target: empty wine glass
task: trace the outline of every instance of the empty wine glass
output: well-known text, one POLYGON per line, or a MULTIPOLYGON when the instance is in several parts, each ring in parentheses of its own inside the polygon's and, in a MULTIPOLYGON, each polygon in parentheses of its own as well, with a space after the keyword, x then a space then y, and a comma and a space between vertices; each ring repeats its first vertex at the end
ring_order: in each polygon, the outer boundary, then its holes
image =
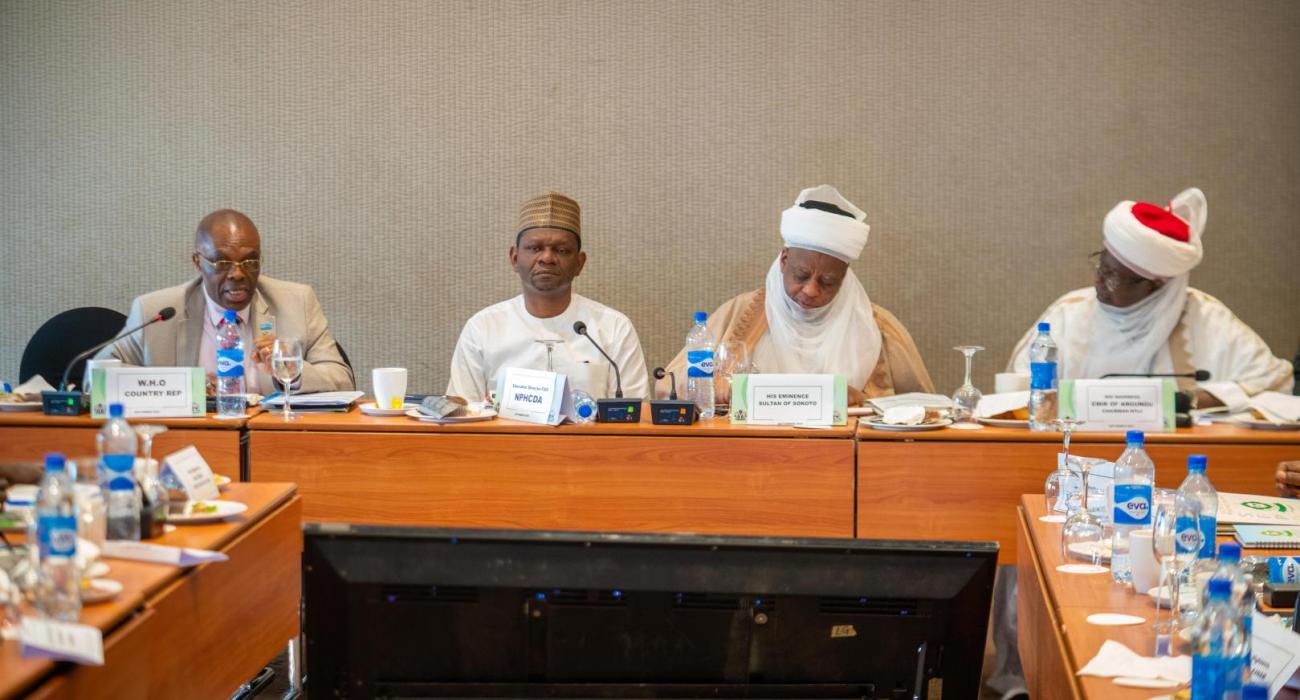
MULTIPOLYGON (((1074 460, 1081 473, 1080 506, 1066 518, 1062 533, 1062 557, 1067 560, 1082 561, 1095 566, 1100 563, 1105 536, 1105 528, 1101 521, 1091 513, 1088 504, 1089 489, 1088 479, 1091 466, 1087 460, 1074 460)), ((1067 456, 1067 465, 1071 462, 1067 456)))
POLYGON ((732 377, 736 374, 742 374, 748 372, 749 360, 748 347, 745 342, 737 340, 727 340, 718 345, 715 361, 714 375, 715 379, 715 415, 720 417, 728 415, 731 396, 732 377))
POLYGON ((553 372, 553 350, 556 345, 561 343, 564 341, 555 337, 551 339, 536 339, 535 342, 543 344, 545 346, 547 354, 547 362, 546 371, 553 372))
POLYGON ((283 421, 290 421, 295 419, 291 409, 291 400, 292 385, 301 376, 303 365, 303 356, 302 345, 297 339, 289 338, 277 338, 273 341, 271 366, 273 375, 284 385, 284 401, 282 411, 283 421))
POLYGON ((1156 635, 1155 656, 1171 656, 1175 621, 1173 613, 1178 604, 1177 587, 1172 583, 1176 577, 1175 565, 1177 550, 1176 506, 1177 492, 1170 489, 1154 489, 1152 497, 1152 533, 1151 544, 1154 556, 1160 571, 1157 595, 1163 599, 1167 591, 1170 598, 1170 619, 1162 621, 1160 614, 1161 602, 1157 601, 1156 618, 1153 627, 1156 635))
POLYGON ((146 466, 152 457, 153 440, 156 436, 167 431, 167 426, 150 424, 133 424, 131 427, 139 438, 141 447, 141 456, 146 466))
POLYGON ((1043 518, 1049 522, 1063 522, 1065 517, 1059 514, 1068 510, 1069 486, 1072 476, 1066 466, 1066 455, 1058 452, 1057 468, 1048 475, 1044 485, 1045 507, 1048 514, 1043 518))
POLYGON ((963 353, 965 362, 965 376, 963 384, 957 389, 952 398, 953 406, 952 417, 953 423, 975 423, 975 410, 983 394, 972 384, 972 368, 973 356, 984 348, 980 346, 966 345, 953 348, 963 353))

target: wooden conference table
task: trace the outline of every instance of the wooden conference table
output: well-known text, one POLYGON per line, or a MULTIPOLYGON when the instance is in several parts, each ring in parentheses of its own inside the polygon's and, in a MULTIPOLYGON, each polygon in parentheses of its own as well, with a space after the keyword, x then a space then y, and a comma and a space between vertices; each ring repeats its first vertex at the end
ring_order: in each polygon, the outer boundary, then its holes
MULTIPOLYGON (((86 455, 96 455, 95 435, 105 421, 85 414, 78 416, 48 416, 38 412, 0 412, 0 461, 26 461, 39 462, 46 452, 61 452, 73 459, 86 455)), ((168 426, 168 431, 154 437, 153 456, 157 459, 189 445, 195 445, 215 472, 239 480, 242 460, 242 440, 247 419, 220 419, 205 417, 188 418, 149 419, 142 422, 168 426)))
POLYGON ((158 540, 162 544, 220 550, 230 559, 187 569, 164 565, 110 559, 107 577, 123 583, 124 591, 112 601, 83 607, 81 622, 104 630, 104 666, 83 666, 22 657, 18 640, 0 641, 0 698, 144 698, 227 697, 272 659, 299 630, 301 530, 301 502, 291 484, 232 484, 223 497, 247 504, 246 513, 218 524, 179 527, 158 540))

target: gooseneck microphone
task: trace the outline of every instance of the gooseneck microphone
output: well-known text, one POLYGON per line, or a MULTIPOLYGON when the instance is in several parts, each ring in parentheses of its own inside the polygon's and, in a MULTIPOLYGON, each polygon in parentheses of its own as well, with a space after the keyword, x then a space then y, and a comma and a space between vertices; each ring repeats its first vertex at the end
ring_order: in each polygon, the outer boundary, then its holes
POLYGON ((48 415, 79 415, 82 408, 82 391, 67 391, 67 383, 69 375, 74 366, 110 344, 114 343, 155 323, 168 320, 175 316, 175 307, 168 306, 160 310, 154 317, 135 327, 120 333, 114 337, 90 348, 75 356, 68 364, 62 376, 58 391, 42 391, 43 412, 48 415))
POLYGON ((689 400, 679 400, 676 390, 675 374, 660 367, 656 367, 653 371, 653 375, 656 380, 661 380, 666 376, 670 378, 671 384, 669 399, 654 399, 650 400, 652 423, 659 425, 692 425, 697 419, 697 410, 694 402, 689 400))
POLYGON ((616 385, 615 398, 623 398, 623 394, 621 386, 621 375, 619 366, 588 333, 587 328, 585 323, 581 321, 576 321, 573 326, 573 330, 578 334, 587 338, 592 344, 607 360, 612 365, 616 375, 616 385))
POLYGON ((1198 369, 1193 372, 1183 373, 1110 373, 1102 375, 1100 379, 1117 378, 1189 378, 1199 382, 1209 381, 1212 375, 1208 370, 1198 369))
POLYGON ((675 385, 675 374, 670 371, 666 371, 663 367, 658 367, 654 369, 653 373, 656 380, 661 380, 667 375, 670 379, 670 391, 668 399, 674 401, 678 400, 678 396, 675 385))

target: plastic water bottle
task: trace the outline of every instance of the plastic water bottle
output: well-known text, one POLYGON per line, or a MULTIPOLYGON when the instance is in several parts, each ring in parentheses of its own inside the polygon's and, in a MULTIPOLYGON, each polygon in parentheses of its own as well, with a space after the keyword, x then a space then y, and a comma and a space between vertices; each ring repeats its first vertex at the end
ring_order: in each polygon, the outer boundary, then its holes
POLYGON ((573 415, 569 417, 575 424, 584 424, 592 422, 596 417, 598 405, 596 401, 587 392, 580 390, 572 390, 570 393, 573 409, 573 415))
MULTIPOLYGON (((1229 661, 1235 661, 1235 667, 1229 670, 1225 682, 1225 697, 1237 698, 1236 691, 1250 678, 1251 638, 1253 631, 1253 614, 1256 609, 1256 601, 1251 581, 1241 569, 1241 547, 1238 543, 1228 542, 1219 546, 1218 566, 1212 578, 1225 579, 1231 582, 1229 603, 1241 622, 1244 633, 1243 642, 1236 655, 1229 661)), ((1202 610, 1208 610, 1208 587, 1203 593, 1202 610)))
POLYGON ((1244 675, 1248 672, 1249 656, 1244 657, 1247 668, 1243 669, 1243 652, 1249 647, 1243 622, 1237 609, 1231 603, 1232 579, 1213 577, 1208 582, 1209 597, 1207 606, 1193 631, 1193 650, 1191 696, 1192 700, 1221 700, 1226 697, 1239 698, 1244 684, 1244 675))
POLYGON ((43 616, 66 622, 77 622, 80 612, 80 574, 76 559, 78 515, 73 481, 66 471, 66 460, 62 454, 48 454, 45 459, 45 474, 40 484, 35 506, 39 563, 35 604, 37 611, 43 616))
POLYGON ((216 387, 217 415, 221 417, 241 417, 245 415, 247 398, 245 393, 244 372, 244 349, 243 334, 238 323, 237 311, 228 308, 217 330, 216 366, 217 370, 216 387))
POLYGON ((1179 492, 1201 503, 1199 526, 1202 536, 1201 547, 1198 554, 1196 566, 1203 572, 1212 572, 1215 567, 1214 559, 1218 500, 1216 491, 1206 476, 1207 460, 1206 455, 1190 455, 1187 462, 1188 475, 1179 488, 1179 492))
POLYGON ((134 474, 134 465, 136 454, 136 435, 123 416, 122 404, 113 403, 109 408, 110 418, 97 434, 97 445, 99 453, 99 479, 105 502, 108 540, 141 540, 140 525, 141 493, 134 474))
POLYGON ((1058 417, 1057 391, 1058 393, 1057 347, 1050 335, 1050 323, 1040 322, 1037 327, 1037 336, 1033 341, 1029 349, 1031 380, 1030 385, 1029 420, 1031 431, 1048 431, 1055 430, 1051 422, 1058 417))
POLYGON ((1113 527, 1111 568, 1113 579, 1121 583, 1131 583, 1132 578, 1129 541, 1132 530, 1150 527, 1153 484, 1155 479, 1155 466, 1144 449, 1144 434, 1140 431, 1129 431, 1126 436, 1127 447, 1114 466, 1113 506, 1112 519, 1113 527))
POLYGON ((715 403, 713 377, 715 340, 706 325, 707 313, 703 311, 696 311, 694 315, 694 325, 688 333, 686 339, 686 351, 688 364, 685 399, 693 401, 697 406, 699 418, 703 419, 712 417, 715 412, 715 403))

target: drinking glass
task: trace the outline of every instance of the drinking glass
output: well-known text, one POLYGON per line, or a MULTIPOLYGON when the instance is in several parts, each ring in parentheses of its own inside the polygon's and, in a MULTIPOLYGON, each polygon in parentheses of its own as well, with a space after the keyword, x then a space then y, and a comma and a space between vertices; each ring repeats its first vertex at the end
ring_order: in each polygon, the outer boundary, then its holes
POLYGON ((1072 477, 1066 465, 1065 455, 1058 454, 1057 468, 1049 474, 1045 481, 1044 488, 1047 516, 1060 518, 1057 522, 1063 521, 1064 517, 1057 514, 1068 511, 1068 493, 1069 483, 1072 477))
POLYGON ((546 371, 553 372, 553 352, 554 346, 563 342, 563 340, 556 338, 551 339, 536 339, 535 342, 545 345, 547 354, 547 364, 546 371))
POLYGON ((728 415, 731 398, 732 375, 741 374, 748 372, 749 360, 748 346, 742 341, 736 340, 728 340, 718 345, 714 371, 715 383, 715 415, 720 417, 728 415))
POLYGON ((1162 567, 1162 585, 1169 586, 1171 617, 1168 627, 1168 632, 1172 641, 1182 618, 1181 597, 1185 572, 1195 558, 1200 548, 1201 536, 1199 527, 1200 503, 1169 489, 1154 489, 1153 494, 1152 518, 1153 544, 1162 567))
POLYGON ((1152 533, 1151 544, 1155 559, 1160 569, 1159 581, 1157 591, 1162 597, 1167 587, 1171 600, 1170 619, 1162 621, 1160 612, 1161 604, 1157 600, 1154 627, 1156 637, 1155 656, 1168 656, 1172 654, 1172 641, 1175 623, 1173 615, 1177 602, 1177 589, 1171 583, 1175 576, 1176 536, 1176 516, 1175 509, 1177 492, 1170 489, 1154 489, 1152 497, 1152 533))
POLYGON ((1091 466, 1089 462, 1081 460, 1074 461, 1081 473, 1080 507, 1068 516, 1062 531, 1062 558, 1068 561, 1081 561, 1098 566, 1101 556, 1105 534, 1105 529, 1101 521, 1090 512, 1088 505, 1089 488, 1088 479, 1091 466))
POLYGON ((301 376, 303 364, 303 357, 302 345, 297 339, 289 338, 277 338, 273 341, 272 354, 272 372, 276 379, 283 383, 285 396, 282 412, 284 421, 292 421, 295 417, 291 410, 291 398, 292 384, 301 376))
POLYGON ((980 346, 965 345, 953 348, 963 353, 965 362, 965 378, 963 384, 957 389, 952 398, 953 406, 953 413, 952 418, 954 423, 975 423, 975 410, 983 394, 972 384, 972 368, 973 356, 984 348, 980 346))
MULTIPOLYGON (((140 439, 142 464, 148 469, 149 463, 152 458, 153 441, 156 435, 166 432, 168 428, 162 425, 140 424, 133 424, 131 427, 140 439)), ((141 474, 137 474, 137 479, 141 477, 141 474)))
POLYGON ((1048 484, 1045 484, 1045 493, 1050 483, 1055 481, 1058 495, 1066 513, 1072 513, 1075 509, 1074 491, 1077 487, 1069 468, 1070 462, 1070 443, 1073 430, 1078 425, 1078 421, 1071 419, 1055 419, 1052 423, 1053 427, 1063 434, 1063 443, 1062 452, 1058 454, 1057 468, 1048 478, 1048 484))

